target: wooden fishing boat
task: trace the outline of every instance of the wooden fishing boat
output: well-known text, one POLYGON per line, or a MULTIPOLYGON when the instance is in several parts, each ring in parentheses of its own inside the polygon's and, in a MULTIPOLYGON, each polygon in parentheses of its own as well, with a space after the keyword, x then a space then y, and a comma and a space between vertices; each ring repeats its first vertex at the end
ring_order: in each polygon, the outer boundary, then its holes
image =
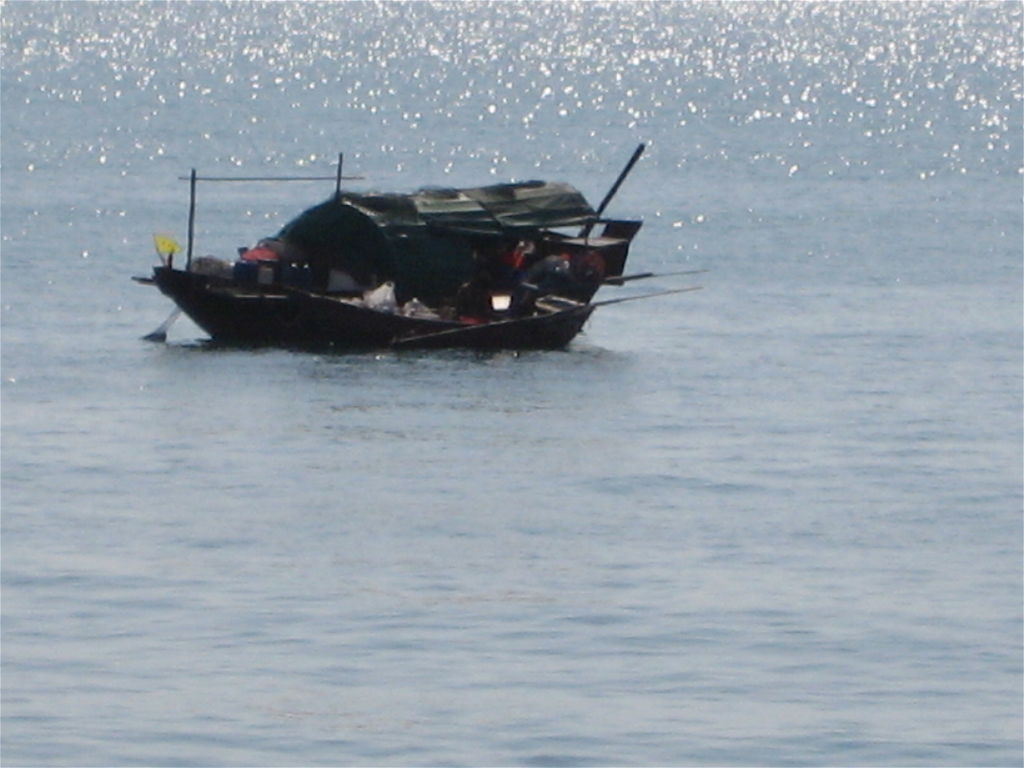
POLYGON ((524 316, 451 319, 407 316, 397 312, 366 307, 356 296, 323 293, 284 285, 242 286, 222 278, 164 267, 156 267, 152 278, 138 278, 139 282, 155 285, 218 343, 302 347, 370 348, 385 347, 423 348, 454 347, 526 349, 565 347, 579 332, 595 307, 591 303, 566 302, 553 305, 540 299, 538 308, 524 316))
POLYGON ((459 189, 426 189, 410 194, 360 194, 341 191, 341 157, 334 196, 300 214, 275 235, 240 251, 235 261, 193 256, 196 174, 192 171, 188 247, 183 269, 173 265, 177 245, 167 238, 157 242, 162 262, 151 275, 134 279, 155 286, 178 306, 166 324, 146 338, 162 341, 178 310, 184 312, 215 341, 233 344, 350 348, 398 347, 563 348, 579 333, 596 307, 610 302, 592 302, 599 287, 641 277, 623 275, 630 244, 641 222, 603 217, 605 207, 644 150, 640 144, 597 210, 591 207, 580 192, 566 183, 538 181, 459 189))

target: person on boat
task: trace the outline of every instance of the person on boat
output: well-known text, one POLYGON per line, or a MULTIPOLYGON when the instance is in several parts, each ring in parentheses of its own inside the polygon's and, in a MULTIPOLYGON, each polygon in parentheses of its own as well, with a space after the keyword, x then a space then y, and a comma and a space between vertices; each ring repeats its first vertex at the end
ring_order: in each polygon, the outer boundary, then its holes
POLYGON ((519 314, 526 314, 533 311, 535 299, 551 295, 583 302, 587 302, 600 285, 604 276, 603 261, 597 253, 578 254, 574 257, 564 253, 550 255, 537 261, 524 273, 515 290, 513 304, 519 314))
POLYGON ((543 295, 556 294, 564 297, 573 292, 575 281, 568 256, 564 254, 554 254, 546 257, 535 263, 524 275, 520 285, 534 290, 536 294, 543 295))
POLYGON ((523 273, 532 262, 536 247, 532 241, 519 241, 512 245, 506 245, 498 254, 497 262, 507 287, 512 288, 521 278, 523 273))
POLYGON ((523 279, 524 273, 535 251, 535 244, 527 241, 502 241, 496 244, 492 241, 488 241, 474 249, 473 256, 476 271, 474 277, 463 285, 459 292, 465 297, 477 296, 465 299, 479 309, 487 308, 490 313, 494 308, 490 297, 496 293, 512 294, 523 279))

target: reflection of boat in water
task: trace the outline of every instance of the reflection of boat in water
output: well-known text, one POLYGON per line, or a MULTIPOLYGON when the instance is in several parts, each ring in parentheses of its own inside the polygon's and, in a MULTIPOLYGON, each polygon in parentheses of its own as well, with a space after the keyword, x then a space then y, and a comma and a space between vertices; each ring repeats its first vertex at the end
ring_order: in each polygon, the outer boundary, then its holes
POLYGON ((565 183, 529 182, 464 189, 427 189, 411 194, 354 194, 339 189, 330 199, 303 212, 273 237, 241 250, 233 263, 210 257, 191 258, 196 176, 193 170, 188 253, 184 270, 173 266, 174 243, 164 240, 164 263, 138 282, 155 285, 217 342, 298 346, 389 347, 558 348, 570 343, 599 304, 591 300, 603 283, 621 283, 630 243, 641 222, 602 218, 603 209, 643 150, 641 144, 599 208, 595 211, 577 190, 565 183), (603 226, 600 235, 591 235, 597 224, 603 226))

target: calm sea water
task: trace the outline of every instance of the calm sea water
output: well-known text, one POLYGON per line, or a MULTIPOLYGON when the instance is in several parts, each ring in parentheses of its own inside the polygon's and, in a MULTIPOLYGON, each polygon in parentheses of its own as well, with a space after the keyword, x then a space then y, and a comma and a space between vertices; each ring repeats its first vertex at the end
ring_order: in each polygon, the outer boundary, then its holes
MULTIPOLYGON (((2 12, 2 758, 4 765, 1018 765, 1022 764, 1022 11, 1019 3, 50 3, 6 2, 2 12), (339 151, 358 189, 396 190, 533 178, 570 180, 597 202, 639 140, 649 148, 610 210, 647 221, 630 257, 633 270, 706 269, 703 292, 603 308, 568 350, 548 354, 396 353, 333 355, 213 348, 183 319, 164 346, 141 341, 171 310, 166 298, 127 279, 152 267, 152 231, 185 237, 188 169, 212 175, 331 175, 339 151)), ((333 190, 320 184, 200 186, 197 251, 228 257, 333 190)), ((687 283, 665 279, 609 290, 608 297, 687 283)))

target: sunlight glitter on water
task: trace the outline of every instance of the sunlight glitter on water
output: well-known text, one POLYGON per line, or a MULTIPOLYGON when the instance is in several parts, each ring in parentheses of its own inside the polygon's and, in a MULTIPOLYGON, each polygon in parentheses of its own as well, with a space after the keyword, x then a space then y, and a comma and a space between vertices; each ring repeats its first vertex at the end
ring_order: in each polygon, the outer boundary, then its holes
MULTIPOLYGON (((133 149, 149 160, 167 150, 161 126, 194 132, 190 142, 214 162, 243 167, 264 164, 306 165, 306 151, 296 145, 293 119, 262 107, 270 98, 298 114, 311 107, 334 112, 358 154, 398 145, 426 157, 466 155, 487 160, 496 173, 508 166, 508 158, 488 158, 482 148, 420 130, 440 118, 470 133, 517 130, 538 166, 551 159, 550 138, 562 148, 599 143, 623 129, 645 136, 677 132, 686 143, 673 151, 677 165, 721 163, 748 149, 766 129, 783 136, 782 151, 758 152, 756 165, 765 173, 843 174, 857 169, 878 174, 906 171, 923 178, 944 173, 1020 173, 1021 42, 1004 25, 999 3, 965 7, 844 4, 527 3, 523 4, 279 4, 250 16, 231 4, 78 4, 65 15, 41 15, 35 23, 15 24, 6 13, 4 52, 9 81, 23 87, 15 103, 48 102, 51 118, 60 120, 69 107, 114 106, 126 122, 107 125, 105 140, 63 148, 62 159, 131 165, 133 153, 112 145, 131 120, 146 127, 133 149), (211 146, 209 126, 189 126, 186 102, 215 107, 224 121, 241 126, 239 151, 226 156, 211 146), (78 67, 93 74, 87 87, 77 75, 40 81, 32 73, 56 60, 55 74, 78 67), (832 151, 809 162, 808 145, 830 145, 832 151), (179 67, 155 67, 154 53, 177 59, 179 67)), ((56 148, 33 144, 26 152, 44 157, 56 148)), ((595 156, 580 147, 575 160, 589 164, 595 156)), ((324 125, 319 134, 329 142, 334 128, 324 125)), ((1019 29, 1020 8, 1012 11, 1019 29)))
POLYGON ((1021 4, 1018 3, 493 3, 8 2, 2 8, 3 231, 3 733, 5 762, 115 764, 716 764, 1011 765, 1020 763, 1021 4), (154 263, 151 232, 186 235, 189 167, 231 175, 328 175, 316 184, 200 187, 196 252, 229 258, 330 193, 339 151, 357 189, 473 184, 534 177, 571 181, 594 203, 641 140, 648 149, 611 208, 645 223, 630 254, 630 270, 709 269, 703 292, 603 309, 569 349, 549 354, 311 354, 216 347, 182 319, 163 346, 140 341, 170 310, 166 298, 128 282, 154 263))

